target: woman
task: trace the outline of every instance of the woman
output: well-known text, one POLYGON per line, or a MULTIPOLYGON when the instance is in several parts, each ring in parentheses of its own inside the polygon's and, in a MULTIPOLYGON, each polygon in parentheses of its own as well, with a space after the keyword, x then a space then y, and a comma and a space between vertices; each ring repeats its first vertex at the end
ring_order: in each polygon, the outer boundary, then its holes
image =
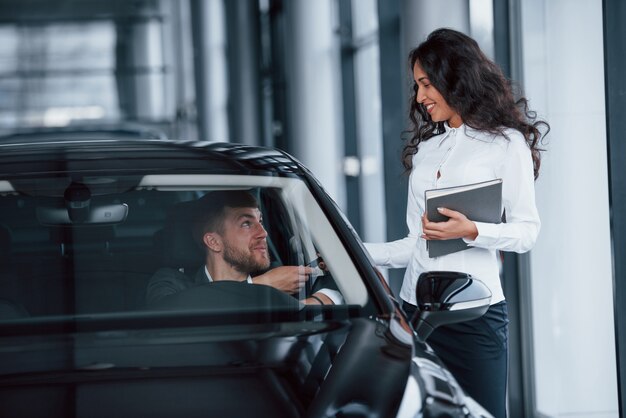
POLYGON ((485 56, 473 39, 459 32, 448 29, 440 29, 431 33, 426 40, 410 53, 409 58, 415 84, 410 111, 411 135, 403 151, 403 165, 410 174, 407 212, 408 236, 398 241, 366 245, 376 264, 389 267, 407 267, 400 294, 404 309, 410 317, 416 310, 415 290, 417 278, 425 271, 442 270, 466 272, 483 281, 492 291, 491 306, 484 316, 475 320, 438 328, 429 337, 428 342, 470 395, 497 417, 506 416, 506 397, 508 320, 506 303, 500 281, 497 250, 527 252, 533 247, 541 226, 535 203, 534 183, 540 164, 538 143, 542 135, 538 128, 542 125, 549 131, 549 126, 544 122, 534 120, 534 114, 528 110, 526 98, 515 101, 511 87, 499 68, 485 56), (502 198, 505 223, 493 224, 474 222, 460 213, 444 208, 438 210, 450 220, 444 222, 430 222, 425 215, 424 190, 456 186, 489 180, 502 178, 502 198), (429 259, 426 244, 427 240, 441 240, 462 238, 471 249, 429 259))

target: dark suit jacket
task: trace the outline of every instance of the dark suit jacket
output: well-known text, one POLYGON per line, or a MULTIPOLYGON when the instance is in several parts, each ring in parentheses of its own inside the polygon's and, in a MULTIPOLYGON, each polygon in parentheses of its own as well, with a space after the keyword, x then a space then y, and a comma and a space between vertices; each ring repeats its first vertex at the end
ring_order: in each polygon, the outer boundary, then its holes
MULTIPOLYGON (((201 266, 191 278, 177 269, 171 268, 161 268, 153 275, 148 284, 146 291, 146 299, 145 297, 146 306, 150 306, 167 296, 172 295, 189 288, 203 284, 208 283, 208 279, 206 275, 204 266, 201 266)), ((337 286, 329 274, 315 278, 314 283, 309 282, 304 297, 306 297, 322 289, 328 289, 337 290, 337 286)))
POLYGON ((146 306, 150 306, 165 297, 179 292, 188 288, 209 282, 202 265, 192 278, 178 270, 173 268, 161 268, 151 277, 146 290, 146 299, 145 297, 146 306))

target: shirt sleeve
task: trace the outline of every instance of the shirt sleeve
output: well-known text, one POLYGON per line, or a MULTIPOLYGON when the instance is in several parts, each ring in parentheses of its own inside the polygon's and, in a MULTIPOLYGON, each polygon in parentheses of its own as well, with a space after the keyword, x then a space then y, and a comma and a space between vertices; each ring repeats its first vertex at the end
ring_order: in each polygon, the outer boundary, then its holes
POLYGON ((412 174, 409 179, 409 185, 407 207, 406 220, 409 231, 407 237, 395 241, 384 243, 364 243, 365 247, 370 254, 375 264, 379 266, 395 268, 402 268, 407 266, 419 238, 421 231, 421 211, 420 211, 417 198, 414 193, 411 186, 412 174))
POLYGON ((317 293, 321 293, 323 294, 333 301, 334 304, 337 305, 342 304, 344 300, 342 295, 338 290, 328 289, 320 289, 317 293))
POLYGON ((478 235, 475 240, 464 240, 468 245, 482 248, 493 249, 523 253, 529 251, 535 244, 540 228, 540 220, 536 206, 535 197, 533 163, 530 150, 522 136, 516 133, 509 140, 506 154, 498 174, 503 180, 502 190, 503 206, 505 211, 506 223, 495 224, 475 222, 478 231, 478 235))

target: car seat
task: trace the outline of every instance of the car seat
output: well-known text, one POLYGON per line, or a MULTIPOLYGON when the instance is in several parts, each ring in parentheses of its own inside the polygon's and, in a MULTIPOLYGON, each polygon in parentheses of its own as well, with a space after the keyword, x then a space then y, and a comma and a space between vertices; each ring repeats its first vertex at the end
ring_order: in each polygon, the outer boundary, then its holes
POLYGON ((30 316, 28 312, 24 306, 15 299, 19 297, 18 275, 11 261, 11 242, 12 240, 10 231, 4 226, 0 225, 0 320, 5 320, 21 318, 30 316))
POLYGON ((174 268, 188 275, 193 274, 204 262, 204 252, 194 240, 192 235, 193 221, 192 222, 195 201, 182 202, 175 205, 168 211, 164 227, 155 233, 154 239, 154 243, 156 251, 159 256, 159 263, 160 267, 167 267, 174 268))

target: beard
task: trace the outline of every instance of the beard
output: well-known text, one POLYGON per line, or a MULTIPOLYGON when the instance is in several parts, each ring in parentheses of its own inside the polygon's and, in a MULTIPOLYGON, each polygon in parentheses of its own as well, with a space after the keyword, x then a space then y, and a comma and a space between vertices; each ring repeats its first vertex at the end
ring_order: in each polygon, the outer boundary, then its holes
POLYGON ((224 249, 223 257, 225 261, 238 271, 247 274, 258 271, 263 270, 268 268, 270 264, 269 256, 266 251, 264 256, 258 258, 254 256, 254 252, 249 249, 244 250, 226 245, 224 249))

